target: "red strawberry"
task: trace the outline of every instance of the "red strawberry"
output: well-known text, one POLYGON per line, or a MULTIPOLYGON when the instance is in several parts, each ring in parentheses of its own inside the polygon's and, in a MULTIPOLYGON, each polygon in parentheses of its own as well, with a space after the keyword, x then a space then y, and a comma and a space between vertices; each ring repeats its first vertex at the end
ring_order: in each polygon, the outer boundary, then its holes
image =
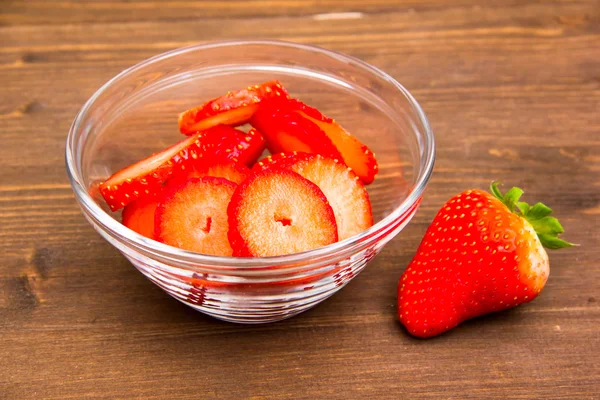
POLYGON ((181 132, 188 135, 221 124, 237 126, 248 122, 257 109, 260 102, 266 99, 282 97, 289 97, 287 92, 279 82, 275 80, 258 85, 250 86, 244 89, 233 92, 229 92, 225 95, 214 99, 207 102, 198 107, 185 111, 179 115, 179 128, 181 132))
POLYGON ((223 125, 219 125, 202 132, 202 139, 203 149, 206 158, 217 161, 222 160, 230 160, 237 163, 238 162, 249 166, 253 165, 265 149, 265 139, 256 129, 252 129, 247 133, 229 126, 223 125))
POLYGON ((223 178, 205 177, 199 179, 195 177, 179 186, 165 189, 155 213, 155 238, 159 241, 183 249, 211 255, 232 256, 232 250, 227 237, 228 228, 227 207, 237 185, 223 178))
MULTIPOLYGON (((303 126, 310 126, 313 131, 316 126, 326 135, 337 149, 341 155, 341 159, 360 177, 364 184, 368 184, 372 183, 378 171, 378 165, 374 154, 369 148, 348 132, 334 120, 323 115, 317 109, 310 107, 296 99, 281 99, 275 102, 280 113, 285 114, 291 112, 295 112, 309 122, 298 123, 303 126)), ((290 149, 288 148, 280 151, 291 150, 308 151, 300 148, 290 149)), ((258 113, 255 119, 259 118, 258 113)), ((327 154, 317 153, 327 156, 327 154)), ((265 103, 264 108, 268 107, 265 103)), ((276 108, 271 105, 270 108, 276 108)))
POLYGON ((109 206, 113 211, 117 210, 143 195, 157 192, 165 181, 170 178, 176 169, 185 169, 188 164, 202 157, 203 151, 200 140, 201 134, 196 134, 162 151, 123 169, 113 175, 100 185, 100 192, 109 206))
POLYGON ((228 207, 229 225, 229 239, 235 256, 274 256, 302 252, 337 242, 337 227, 333 211, 322 191, 314 184, 292 171, 277 169, 268 169, 249 176, 236 190, 228 207))
POLYGON ((354 172, 339 161, 316 154, 298 153, 282 153, 271 157, 267 157, 260 168, 283 168, 292 170, 315 184, 322 190, 333 209, 338 228, 338 240, 343 240, 359 233, 372 226, 373 220, 369 196, 364 186, 354 172))
POLYGON ((424 338, 434 336, 451 329, 466 320, 488 313, 504 310, 533 300, 543 288, 549 275, 549 261, 543 246, 553 249, 572 246, 557 236, 564 231, 557 219, 549 216, 551 210, 540 202, 531 207, 526 203, 518 201, 523 192, 520 188, 513 188, 502 196, 496 184, 492 184, 492 195, 478 190, 469 190, 454 197, 445 204, 434 219, 413 259, 400 279, 398 289, 398 312, 400 320, 412 335, 424 338))
POLYGON ((214 163, 212 162, 198 163, 185 170, 180 172, 168 181, 166 185, 173 186, 177 186, 193 178, 201 178, 207 176, 222 178, 226 179, 236 184, 238 184, 245 180, 250 171, 250 169, 243 164, 237 163, 230 161, 218 161, 214 163))
POLYGON ((154 221, 155 211, 157 207, 159 198, 157 194, 155 193, 142 197, 126 205, 122 213, 122 223, 129 228, 138 233, 151 239, 154 239, 154 221))
POLYGON ((294 110, 288 107, 287 101, 269 101, 262 104, 252 118, 250 122, 255 127, 265 136, 267 149, 272 153, 291 152, 296 151, 310 153, 316 153, 336 159, 342 160, 342 156, 336 147, 323 131, 313 122, 299 114, 294 110))

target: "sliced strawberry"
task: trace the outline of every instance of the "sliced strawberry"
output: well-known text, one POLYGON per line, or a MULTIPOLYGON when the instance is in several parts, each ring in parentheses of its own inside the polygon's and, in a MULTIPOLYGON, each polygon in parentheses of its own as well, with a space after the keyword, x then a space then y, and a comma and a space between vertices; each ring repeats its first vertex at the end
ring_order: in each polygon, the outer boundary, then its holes
POLYGON ((337 226, 333 211, 322 191, 314 184, 292 171, 277 169, 268 169, 251 175, 237 188, 228 207, 229 225, 229 238, 235 256, 274 256, 302 252, 337 242, 337 226))
POLYGON ((129 228, 138 233, 151 239, 154 239, 154 223, 155 211, 157 207, 159 198, 157 194, 154 193, 149 195, 140 197, 140 198, 126 205, 122 213, 122 223, 129 228))
POLYGON ((157 192, 165 181, 171 177, 175 169, 185 169, 187 164, 202 157, 203 151, 200 138, 202 134, 196 134, 162 151, 123 169, 113 175, 100 185, 99 190, 109 206, 114 211, 119 209, 143 195, 157 192))
POLYGON ((368 193, 357 175, 340 161, 318 155, 297 155, 294 163, 289 162, 287 167, 317 185, 322 190, 329 202, 334 212, 338 228, 338 234, 339 240, 344 240, 365 230, 373 225, 373 217, 368 193))
POLYGON ((254 173, 258 172, 262 170, 274 168, 286 169, 292 164, 296 163, 299 159, 312 156, 312 153, 308 153, 293 151, 295 152, 282 153, 278 153, 270 155, 266 157, 255 163, 251 170, 254 173))
POLYGON ((183 249, 211 255, 232 256, 232 250, 227 237, 228 225, 227 208, 232 195, 237 185, 223 178, 204 177, 199 179, 193 178, 179 186, 166 188, 155 213, 155 238, 159 241, 183 249))
POLYGON ((371 206, 368 194, 363 184, 354 172, 339 161, 314 154, 300 153, 283 153, 266 159, 263 163, 263 169, 274 168, 290 169, 317 185, 324 193, 334 212, 338 228, 338 234, 339 240, 343 240, 359 233, 373 225, 371 206))
POLYGON ((239 162, 249 166, 255 163, 265 149, 265 140, 261 133, 255 129, 251 129, 248 133, 242 131, 225 125, 218 125, 207 130, 202 133, 202 137, 203 149, 206 154, 206 158, 210 158, 216 160, 230 160, 234 162, 239 162))
MULTIPOLYGON (((281 100, 277 101, 279 109, 287 109, 287 112, 294 111, 314 124, 327 136, 341 154, 343 160, 360 178, 364 184, 368 184, 372 183, 378 171, 378 165, 374 154, 369 148, 348 132, 334 120, 325 116, 316 109, 309 106, 295 99, 281 100)), ((327 155, 320 152, 315 152, 323 155, 327 155)), ((294 150, 305 151, 300 149, 294 150)))
POLYGON ((185 111, 179 115, 179 128, 181 132, 188 135, 221 124, 236 126, 248 122, 257 109, 260 102, 266 99, 282 97, 286 98, 289 97, 287 92, 279 82, 275 80, 258 85, 251 86, 234 92, 229 92, 225 95, 214 99, 207 102, 198 107, 185 111))
POLYGON ((327 120, 319 120, 314 118, 303 112, 299 112, 320 127, 324 131, 340 152, 344 161, 359 177, 364 184, 369 184, 373 182, 378 171, 378 165, 374 153, 354 136, 349 133, 340 125, 336 121, 327 122, 327 120))
POLYGON ((199 163, 217 163, 229 161, 252 165, 262 153, 265 147, 265 141, 261 134, 252 128, 248 133, 223 125, 218 125, 207 130, 196 134, 164 150, 119 171, 102 183, 99 188, 100 192, 112 210, 116 211, 141 196, 157 192, 167 180, 180 171, 184 171, 199 163))
POLYGON ((236 184, 238 184, 245 180, 250 171, 250 169, 243 164, 237 163, 230 161, 218 161, 214 163, 208 162, 195 164, 190 168, 180 172, 167 181, 167 185, 171 187, 180 185, 185 182, 193 178, 201 178, 207 176, 222 178, 226 179, 236 184))
POLYGON ((265 137, 267 147, 271 153, 291 152, 296 151, 310 153, 315 153, 342 160, 342 156, 333 143, 319 127, 318 125, 301 115, 294 109, 289 107, 287 101, 267 101, 261 105, 250 121, 252 125, 258 129, 265 137))

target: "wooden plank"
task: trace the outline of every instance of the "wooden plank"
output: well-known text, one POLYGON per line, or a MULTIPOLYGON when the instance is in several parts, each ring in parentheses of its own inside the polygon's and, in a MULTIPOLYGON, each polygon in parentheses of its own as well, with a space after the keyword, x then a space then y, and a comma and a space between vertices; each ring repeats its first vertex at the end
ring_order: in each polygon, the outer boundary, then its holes
MULTIPOLYGON (((597 229, 600 210, 600 75, 600 1, 501 2, 388 0, 295 2, 291 0, 247 1, 119 1, 29 0, 1 2, 0 9, 0 82, 4 94, 0 107, 0 297, 0 399, 162 398, 279 399, 427 398, 596 399, 600 390, 600 236, 597 229), (76 112, 99 86, 123 69, 157 53, 195 43, 248 37, 282 39, 317 45, 354 55, 383 69, 409 88, 425 109, 435 131, 438 148, 436 166, 421 207, 413 222, 354 280, 337 295, 303 315, 273 325, 244 326, 223 323, 186 308, 149 282, 91 228, 79 211, 64 171, 64 139, 76 112), (551 275, 543 294, 529 305, 471 321, 438 338, 425 341, 410 338, 395 319, 396 283, 440 205, 452 195, 468 187, 485 188, 493 178, 525 188, 528 201, 542 200, 557 211, 570 239, 582 247, 551 254, 551 275)), ((399 162, 383 163, 380 181, 371 186, 374 208, 379 209, 397 194, 385 183, 396 176, 399 162)), ((146 121, 158 131, 170 128, 166 115, 179 106, 173 103, 146 121)), ((345 102, 331 100, 329 113, 352 122, 345 102)), ((122 144, 122 151, 133 151, 134 140, 122 144)), ((140 154, 156 148, 135 145, 140 154)), ((121 126, 135 129, 135 120, 121 126)))
MULTIPOLYGON (((336 0, 325 0, 309 2, 300 2, 293 0, 232 0, 226 1, 204 0, 200 2, 192 0, 181 0, 165 2, 158 0, 113 1, 108 0, 6 0, 3 5, 0 21, 2 25, 23 25, 92 23, 117 21, 126 22, 161 20, 179 21, 194 19, 214 19, 253 18, 287 16, 307 17, 317 21, 350 20, 358 19, 364 14, 381 14, 399 11, 413 13, 430 10, 465 9, 482 7, 482 3, 474 0, 458 0, 450 3, 442 0, 375 0, 371 1, 351 0, 340 1, 336 0)), ((501 5, 491 5, 495 9, 509 8, 523 4, 524 0, 504 0, 501 5)), ((564 0, 555 0, 546 2, 553 5, 564 5, 571 2, 564 0)), ((594 4, 593 0, 578 0, 579 4, 594 4)))

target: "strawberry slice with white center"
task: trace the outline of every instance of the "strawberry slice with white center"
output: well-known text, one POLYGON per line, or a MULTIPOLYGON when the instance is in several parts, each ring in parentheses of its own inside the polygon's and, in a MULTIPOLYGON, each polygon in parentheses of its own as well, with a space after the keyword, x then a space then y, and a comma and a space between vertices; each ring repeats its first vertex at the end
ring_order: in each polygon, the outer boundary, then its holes
POLYGON ((140 197, 140 198, 126 205, 122 213, 122 223, 130 229, 153 240, 155 228, 154 223, 155 213, 160 197, 155 193, 149 195, 140 197))
POLYGON ((248 122, 257 109, 259 103, 266 99, 283 97, 288 98, 288 94, 285 88, 276 80, 257 85, 252 86, 239 90, 233 92, 229 92, 225 95, 211 100, 198 107, 185 111, 179 115, 179 128, 181 132, 188 135, 221 124, 237 126, 248 122))
POLYGON ((200 138, 202 134, 198 133, 160 152, 140 161, 117 172, 99 186, 99 191, 113 212, 142 196, 158 192, 165 181, 171 177, 176 169, 185 169, 187 164, 202 157, 203 151, 200 138))
POLYGON ((287 100, 275 101, 264 102, 249 122, 265 136, 267 147, 272 154, 297 151, 297 152, 316 153, 336 159, 342 160, 342 156, 332 141, 317 124, 299 114, 295 109, 290 107, 287 100))
POLYGON ((226 179, 236 184, 242 183, 250 173, 250 169, 243 164, 237 163, 230 161, 218 161, 216 162, 210 162, 198 163, 185 170, 180 172, 170 179, 167 183, 168 186, 177 186, 193 178, 201 178, 207 176, 222 178, 226 179))
POLYGON ((251 175, 237 188, 228 207, 229 223, 229 239, 235 256, 249 257, 254 256, 265 257, 296 253, 313 249, 333 243, 337 241, 337 226, 333 211, 322 191, 313 183, 292 171, 279 169, 268 169, 251 175))
POLYGON ((227 207, 237 185, 223 178, 205 177, 191 179, 181 185, 171 188, 166 188, 155 212, 155 239, 175 247, 210 255, 231 256, 232 250, 227 237, 228 227, 227 207))
POLYGON ((338 228, 338 234, 339 240, 344 240, 365 230, 373 225, 373 218, 369 196, 363 184, 352 170, 339 161, 316 154, 298 153, 284 153, 271 157, 270 162, 263 162, 264 168, 283 168, 292 170, 314 183, 323 191, 334 212, 338 228))

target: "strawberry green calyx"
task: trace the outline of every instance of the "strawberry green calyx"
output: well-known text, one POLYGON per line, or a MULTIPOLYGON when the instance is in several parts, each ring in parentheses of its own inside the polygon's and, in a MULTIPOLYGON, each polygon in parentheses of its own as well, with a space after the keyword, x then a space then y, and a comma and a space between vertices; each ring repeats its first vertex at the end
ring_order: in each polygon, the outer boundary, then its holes
POLYGON ((503 195, 498 187, 498 182, 492 182, 490 189, 491 193, 507 207, 512 212, 524 218, 531 224, 544 247, 550 249, 559 249, 576 245, 568 242, 558 237, 558 235, 564 232, 563 227, 555 217, 550 216, 552 209, 539 202, 531 206, 525 202, 519 201, 524 192, 523 190, 517 187, 512 188, 503 195))

